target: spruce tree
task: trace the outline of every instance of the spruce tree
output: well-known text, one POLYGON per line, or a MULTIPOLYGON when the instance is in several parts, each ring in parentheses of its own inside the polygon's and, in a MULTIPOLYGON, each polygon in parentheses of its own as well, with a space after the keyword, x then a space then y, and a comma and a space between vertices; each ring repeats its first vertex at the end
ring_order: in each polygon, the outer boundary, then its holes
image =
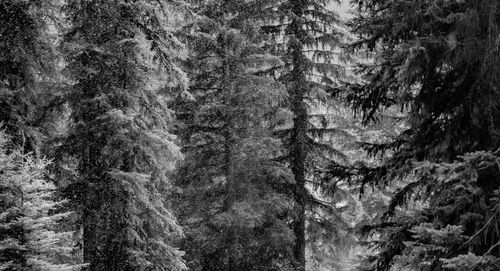
POLYGON ((351 21, 351 27, 359 36, 359 41, 353 45, 353 49, 367 49, 376 52, 375 62, 360 69, 366 80, 363 84, 349 86, 347 94, 354 108, 362 111, 365 122, 375 121, 386 108, 397 105, 408 109, 409 128, 387 144, 368 144, 367 149, 373 153, 387 152, 391 154, 381 166, 373 167, 361 165, 341 171, 365 184, 388 184, 395 180, 403 180, 404 186, 395 192, 384 216, 374 223, 365 227, 364 232, 379 234, 380 238, 373 240, 378 253, 372 257, 370 270, 388 270, 393 266, 405 266, 422 270, 497 270, 499 261, 498 181, 497 150, 499 146, 498 127, 499 76, 497 67, 499 62, 498 43, 500 18, 498 1, 368 1, 356 1, 362 14, 351 21), (407 204, 420 204, 422 208, 404 211, 398 208, 407 204))
POLYGON ((44 174, 48 161, 36 158, 29 154, 22 154, 20 149, 8 150, 9 140, 4 130, 0 130, 0 270, 80 270, 82 265, 71 264, 72 254, 75 249, 71 241, 73 232, 62 232, 58 231, 61 221, 68 217, 69 213, 62 213, 57 211, 64 202, 56 199, 55 185, 44 179, 44 174))
POLYGON ((91 270, 185 270, 181 251, 172 246, 175 239, 181 236, 181 230, 168 207, 168 195, 171 185, 167 175, 182 156, 175 142, 175 137, 168 132, 171 118, 171 113, 166 104, 173 93, 184 90, 188 80, 176 63, 185 56, 184 47, 172 33, 178 26, 183 5, 179 0, 174 3, 166 1, 67 1, 64 9, 68 22, 68 28, 64 36, 62 49, 65 55, 67 73, 73 82, 66 97, 71 111, 71 123, 68 137, 59 151, 68 157, 76 159, 78 176, 68 190, 74 204, 78 206, 83 230, 83 255, 91 270))
MULTIPOLYGON (((306 270, 306 238, 307 232, 306 225, 313 229, 314 224, 328 226, 327 232, 334 233, 342 223, 339 219, 331 223, 322 219, 318 220, 314 213, 327 213, 339 217, 337 212, 331 204, 324 204, 310 193, 308 182, 318 186, 322 186, 323 169, 327 161, 332 160, 341 161, 345 159, 345 155, 330 145, 317 139, 326 134, 336 134, 340 129, 334 125, 329 125, 329 118, 320 111, 313 112, 314 106, 330 99, 335 86, 340 80, 344 79, 345 71, 341 63, 346 58, 338 50, 343 43, 344 34, 340 29, 341 21, 335 11, 331 10, 330 4, 337 1, 323 1, 292 0, 288 1, 270 1, 265 4, 266 9, 261 15, 261 27, 268 34, 269 38, 264 46, 271 53, 280 57, 284 63, 283 69, 273 71, 275 76, 285 85, 288 93, 288 105, 293 115, 293 124, 289 127, 281 127, 276 131, 283 136, 287 150, 285 161, 293 173, 294 183, 290 191, 293 195, 295 210, 295 220, 293 228, 295 236, 294 255, 297 265, 297 270, 306 270)), ((331 191, 336 190, 331 186, 331 191)))
POLYGON ((179 125, 178 132, 184 140, 183 148, 186 154, 186 162, 178 173, 178 183, 182 190, 178 208, 186 234, 185 246, 189 268, 196 270, 289 270, 291 259, 291 247, 293 236, 287 221, 290 216, 290 200, 277 185, 279 179, 290 180, 290 172, 274 160, 283 150, 280 141, 272 136, 271 128, 286 120, 288 114, 281 106, 286 99, 286 93, 281 84, 260 73, 264 70, 276 68, 282 64, 279 58, 269 55, 259 47, 260 33, 251 17, 251 11, 258 13, 253 1, 212 1, 199 3, 196 7, 199 17, 192 27, 191 35, 185 36, 192 51, 186 64, 191 76, 190 92, 193 97, 180 97, 176 107, 179 125))

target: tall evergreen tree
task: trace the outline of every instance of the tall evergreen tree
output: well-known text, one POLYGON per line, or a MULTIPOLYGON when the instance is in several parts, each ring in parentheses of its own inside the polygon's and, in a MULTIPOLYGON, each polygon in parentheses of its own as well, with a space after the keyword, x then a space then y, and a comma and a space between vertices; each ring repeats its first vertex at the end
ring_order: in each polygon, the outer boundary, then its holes
POLYGON ((498 133, 499 117, 498 107, 499 95, 499 28, 500 18, 498 1, 378 1, 355 1, 363 12, 351 22, 352 29, 359 35, 360 41, 354 44, 355 49, 368 49, 376 52, 375 63, 361 67, 367 83, 350 86, 348 94, 354 107, 363 112, 365 122, 373 121, 389 106, 402 105, 409 110, 409 129, 387 144, 366 145, 371 153, 390 152, 391 156, 379 167, 358 166, 344 171, 360 180, 362 184, 386 184, 395 179, 402 179, 407 183, 394 194, 385 216, 375 224, 365 227, 365 231, 378 233, 380 238, 374 242, 378 252, 372 259, 370 270, 389 270, 393 265, 407 266, 421 270, 498 270, 499 254, 498 178, 500 173, 497 165, 499 141, 498 133), (424 207, 409 214, 396 208, 410 202, 419 203, 424 207))
POLYGON ((287 224, 290 211, 290 199, 278 190, 277 179, 290 180, 290 172, 272 160, 283 152, 280 141, 271 135, 271 127, 286 119, 286 110, 280 107, 286 99, 286 93, 281 85, 267 76, 257 74, 263 70, 281 66, 281 60, 265 53, 257 44, 261 36, 251 16, 250 9, 257 13, 252 1, 212 1, 198 3, 195 7, 200 17, 193 27, 192 34, 186 37, 193 51, 186 64, 191 74, 191 100, 180 99, 177 105, 179 126, 179 133, 184 140, 186 162, 179 172, 178 183, 183 189, 178 210, 184 226, 187 230, 185 243, 188 265, 192 270, 288 270, 291 260, 291 247, 293 236, 287 224))
POLYGON ((8 0, 0 2, 0 121, 4 126, 6 133, 13 136, 11 143, 18 146, 24 145, 25 151, 33 151, 37 150, 40 137, 37 127, 42 99, 42 93, 48 89, 42 86, 47 80, 53 70, 55 57, 53 40, 48 29, 54 18, 53 9, 54 1, 29 1, 8 0))
POLYGON ((41 159, 37 159, 30 154, 22 154, 20 149, 8 150, 8 138, 4 131, 0 129, 0 270, 79 270, 81 265, 70 264, 72 258, 71 254, 75 249, 71 242, 73 232, 61 232, 57 230, 60 221, 67 217, 70 213, 61 213, 56 210, 64 203, 55 198, 55 185, 44 179, 44 172, 48 161, 41 159))
POLYGON ((280 57, 284 63, 284 67, 280 70, 275 72, 275 76, 285 85, 289 96, 288 105, 293 115, 293 124, 289 127, 282 127, 278 129, 283 136, 287 149, 286 160, 293 174, 294 184, 291 190, 295 204, 295 220, 293 228, 295 236, 294 254, 297 264, 297 270, 306 270, 306 225, 310 225, 312 230, 317 221, 324 226, 330 225, 328 232, 333 234, 338 229, 335 224, 340 225, 342 221, 338 220, 332 224, 318 219, 313 213, 323 212, 334 214, 336 210, 329 204, 324 204, 311 194, 308 188, 308 182, 319 186, 322 182, 322 169, 327 161, 333 159, 339 161, 346 159, 344 155, 329 144, 316 139, 326 133, 334 134, 340 130, 335 126, 327 127, 329 120, 321 111, 313 112, 314 105, 327 100, 329 95, 336 83, 344 77, 345 71, 340 62, 346 59, 338 50, 343 42, 344 35, 338 26, 342 23, 339 17, 331 8, 330 4, 338 1, 316 1, 300 0, 280 1, 266 2, 266 10, 262 13, 263 29, 270 37, 264 46, 272 53, 280 57))
POLYGON ((181 230, 167 206, 167 196, 171 186, 167 174, 182 156, 173 136, 168 132, 171 116, 166 103, 171 94, 185 88, 187 79, 176 63, 185 55, 183 45, 171 34, 178 27, 180 10, 184 9, 181 2, 155 1, 100 1, 83 0, 79 1, 68 1, 64 9, 68 22, 68 31, 64 34, 63 47, 66 58, 68 74, 74 83, 70 88, 67 97, 71 112, 71 124, 68 138, 59 151, 77 159, 78 178, 71 186, 70 195, 79 208, 83 230, 83 253, 90 270, 185 270, 181 252, 171 245, 181 234, 181 230))

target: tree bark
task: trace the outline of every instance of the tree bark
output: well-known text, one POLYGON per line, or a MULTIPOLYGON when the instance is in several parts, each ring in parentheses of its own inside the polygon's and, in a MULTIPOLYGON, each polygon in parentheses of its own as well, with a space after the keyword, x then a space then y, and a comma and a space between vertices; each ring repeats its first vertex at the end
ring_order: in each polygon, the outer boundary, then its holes
POLYGON ((290 48, 292 55, 293 70, 291 71, 292 79, 289 88, 291 100, 292 111, 294 115, 290 149, 291 168, 295 181, 295 189, 294 193, 296 208, 296 220, 293 229, 296 238, 294 248, 294 256, 297 263, 297 270, 301 271, 305 271, 306 267, 305 251, 306 251, 306 208, 305 196, 307 192, 305 185, 306 183, 306 162, 308 154, 306 146, 307 142, 308 116, 306 105, 304 101, 304 97, 307 91, 306 69, 307 59, 303 53, 303 39, 307 33, 303 29, 300 20, 303 15, 304 5, 302 0, 292 1, 293 11, 295 16, 291 23, 291 28, 292 34, 290 44, 290 48))

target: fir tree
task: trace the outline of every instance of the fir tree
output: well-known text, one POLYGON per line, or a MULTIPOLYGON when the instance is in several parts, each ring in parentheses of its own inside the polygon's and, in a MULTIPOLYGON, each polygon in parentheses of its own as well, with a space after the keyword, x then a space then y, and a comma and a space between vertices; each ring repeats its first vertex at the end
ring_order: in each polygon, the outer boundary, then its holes
POLYGON ((401 104, 409 110, 409 128, 387 144, 370 144, 365 146, 371 153, 388 152, 392 154, 381 166, 371 167, 361 165, 342 171, 358 179, 363 184, 387 184, 394 180, 404 180, 405 185, 396 191, 384 216, 377 223, 364 227, 365 232, 378 233, 381 237, 373 242, 379 252, 372 259, 370 270, 386 270, 396 265, 425 270, 498 270, 498 199, 498 169, 495 164, 498 145, 498 126, 499 76, 497 67, 500 59, 498 52, 499 22, 498 1, 356 1, 362 12, 350 25, 360 39, 352 48, 373 50, 377 56, 373 64, 363 66, 361 71, 365 76, 366 84, 350 85, 348 95, 353 106, 364 113, 365 123, 374 120, 388 107, 401 104), (421 209, 403 212, 397 208, 408 203, 422 205, 421 209))
POLYGON ((55 193, 55 186, 42 178, 48 161, 41 159, 35 159, 31 154, 22 154, 19 149, 7 151, 8 140, 3 129, 0 134, 0 270, 38 270, 42 271, 57 270, 79 270, 83 265, 68 264, 72 259, 72 254, 75 248, 71 243, 72 232, 57 232, 58 225, 70 214, 57 212, 57 209, 65 202, 56 200, 55 193))
POLYGON ((186 88, 187 79, 176 63, 184 54, 184 47, 172 34, 177 27, 183 6, 181 2, 172 3, 165 1, 85 1, 68 1, 64 8, 69 28, 64 36, 63 49, 66 57, 67 71, 74 84, 70 87, 67 99, 71 112, 71 128, 65 144, 60 148, 60 152, 76 159, 78 177, 69 189, 70 194, 80 213, 83 230, 83 248, 84 260, 89 263, 90 270, 185 270, 181 252, 172 246, 175 239, 181 236, 181 230, 167 206, 167 196, 171 187, 167 174, 182 157, 173 135, 168 132, 171 116, 166 103, 171 94, 186 88))
POLYGON ((255 24, 249 16, 253 1, 212 1, 195 5, 199 16, 191 34, 186 37, 192 49, 192 54, 186 64, 191 74, 191 101, 182 96, 177 105, 179 126, 178 130, 185 142, 186 162, 179 172, 178 184, 183 188, 178 209, 184 225, 187 230, 185 244, 188 266, 194 270, 288 270, 291 260, 291 247, 293 236, 286 221, 290 211, 290 199, 278 190, 277 179, 290 179, 290 172, 272 160, 283 152, 280 141, 271 135, 271 127, 287 119, 287 111, 279 106, 286 100, 286 93, 281 85, 268 77, 257 73, 265 69, 274 68, 282 64, 278 58, 265 53, 257 44, 261 36, 255 24))
MULTIPOLYGON (((265 48, 271 53, 280 57, 284 63, 283 69, 272 71, 279 81, 285 84, 288 94, 288 106, 293 114, 293 124, 289 127, 281 127, 277 129, 284 139, 287 148, 286 163, 292 171, 294 183, 290 191, 293 195, 295 206, 295 220, 293 228, 295 236, 294 254, 297 265, 297 270, 306 270, 306 237, 307 233, 306 224, 312 230, 320 225, 329 227, 326 231, 335 237, 343 222, 338 219, 331 223, 317 217, 314 213, 325 213, 339 217, 337 212, 331 204, 324 204, 309 192, 308 183, 312 183, 316 186, 322 186, 323 168, 329 160, 341 161, 346 159, 344 154, 330 145, 317 139, 326 134, 334 134, 340 131, 337 126, 333 125, 328 128, 329 120, 321 111, 312 111, 315 105, 328 101, 336 83, 345 78, 345 71, 341 63, 346 57, 338 50, 343 43, 344 33, 340 30, 341 20, 329 5, 336 1, 270 1, 265 4, 266 9, 261 15, 262 29, 268 34, 269 38, 265 44, 265 48)), ((332 185, 330 191, 336 190, 332 185)))

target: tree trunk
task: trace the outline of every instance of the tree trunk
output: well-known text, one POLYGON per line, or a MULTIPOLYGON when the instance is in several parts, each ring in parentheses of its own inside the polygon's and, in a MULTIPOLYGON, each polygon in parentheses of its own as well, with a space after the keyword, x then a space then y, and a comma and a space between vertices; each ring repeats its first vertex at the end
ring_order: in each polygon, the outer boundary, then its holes
POLYGON ((308 86, 306 78, 306 71, 307 59, 303 53, 303 40, 306 35, 303 25, 300 20, 303 16, 304 4, 302 0, 292 1, 292 9, 295 16, 291 23, 290 27, 292 34, 290 44, 290 49, 292 53, 292 58, 293 70, 291 71, 292 81, 289 88, 291 100, 292 111, 294 115, 294 124, 292 130, 291 144, 290 146, 291 150, 290 154, 291 158, 291 169, 295 179, 295 189, 294 194, 296 206, 296 221, 293 229, 296 237, 294 248, 294 256, 299 268, 295 270, 304 271, 306 268, 306 261, 305 257, 306 243, 306 208, 305 195, 308 193, 305 186, 306 182, 307 139, 308 121, 308 113, 304 99, 308 86))

